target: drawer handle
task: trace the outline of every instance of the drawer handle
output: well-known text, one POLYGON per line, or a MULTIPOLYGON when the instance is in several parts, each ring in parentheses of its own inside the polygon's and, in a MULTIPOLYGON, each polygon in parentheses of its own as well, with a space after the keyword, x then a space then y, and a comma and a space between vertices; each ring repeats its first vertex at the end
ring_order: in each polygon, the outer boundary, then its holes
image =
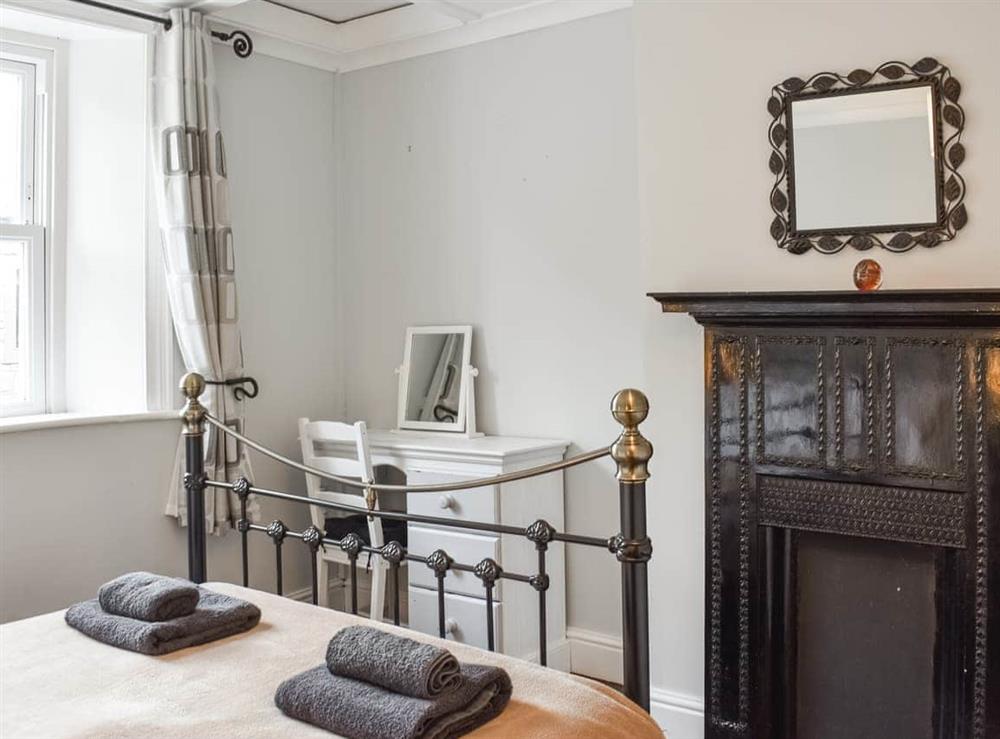
POLYGON ((445 634, 453 634, 458 631, 459 625, 456 620, 452 618, 448 618, 445 622, 445 634))
POLYGON ((446 494, 440 496, 439 501, 439 505, 441 509, 450 509, 454 508, 455 504, 455 500, 452 495, 446 494))

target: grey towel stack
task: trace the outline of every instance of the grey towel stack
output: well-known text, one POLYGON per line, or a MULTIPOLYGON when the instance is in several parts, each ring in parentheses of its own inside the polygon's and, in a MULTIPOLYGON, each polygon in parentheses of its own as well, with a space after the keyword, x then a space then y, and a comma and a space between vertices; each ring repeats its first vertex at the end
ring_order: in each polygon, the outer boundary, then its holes
POLYGON ((325 663, 332 674, 373 683, 394 692, 417 698, 431 699, 456 688, 461 680, 459 663, 453 655, 445 649, 363 626, 352 626, 341 630, 329 641, 325 663))
POLYGON ((111 614, 146 621, 162 621, 191 614, 199 602, 199 591, 194 583, 178 578, 166 577, 142 571, 125 574, 102 585, 98 592, 98 600, 102 609, 111 614))
POLYGON ((248 602, 198 587, 191 582, 142 573, 130 573, 106 584, 99 590, 99 597, 70 607, 65 614, 65 620, 72 627, 92 638, 112 646, 149 655, 162 655, 181 649, 199 645, 249 630, 260 621, 260 610, 248 602), (171 617, 154 619, 150 616, 176 614, 171 617))
POLYGON ((275 696, 276 705, 287 715, 351 739, 447 739, 465 734, 493 719, 507 706, 512 690, 510 678, 504 670, 491 666, 460 663, 446 650, 367 627, 353 626, 339 632, 330 642, 327 652, 327 663, 290 678, 280 685, 275 696))

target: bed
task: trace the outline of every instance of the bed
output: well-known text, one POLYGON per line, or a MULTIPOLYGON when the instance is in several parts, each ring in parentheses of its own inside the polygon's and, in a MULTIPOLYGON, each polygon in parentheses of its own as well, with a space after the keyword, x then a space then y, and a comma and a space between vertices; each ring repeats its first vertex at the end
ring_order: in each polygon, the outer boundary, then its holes
MULTIPOLYGON (((210 583, 204 587, 251 601, 261 607, 261 623, 247 633, 161 657, 150 657, 106 646, 66 626, 60 611, 0 626, 0 684, 2 688, 0 736, 20 739, 66 737, 249 737, 331 737, 329 733, 284 716, 273 703, 274 689, 283 679, 322 662, 326 644, 337 630, 353 623, 372 625, 423 641, 440 642, 436 638, 232 584, 210 583)), ((469 736, 504 737, 635 739, 664 737, 649 715, 619 693, 599 683, 484 650, 449 642, 445 645, 462 660, 500 665, 510 673, 514 687, 512 701, 502 715, 469 736)))
POLYGON ((284 679, 322 663, 326 644, 338 629, 357 622, 392 631, 400 628, 399 571, 403 562, 432 569, 437 581, 439 638, 401 629, 413 639, 440 642, 461 660, 499 665, 513 678, 513 701, 499 717, 472 734, 485 737, 663 738, 649 714, 648 592, 647 565, 653 548, 646 531, 645 486, 652 447, 637 428, 648 412, 648 401, 639 390, 621 390, 612 401, 612 413, 623 429, 612 445, 558 462, 487 478, 446 484, 407 486, 379 485, 338 477, 281 456, 211 416, 198 401, 206 381, 192 372, 181 383, 187 402, 182 417, 185 438, 189 579, 203 585, 207 579, 204 492, 211 487, 229 490, 239 499, 243 586, 213 582, 204 587, 258 604, 262 622, 249 632, 161 657, 149 657, 117 649, 86 637, 66 624, 61 611, 0 626, 0 736, 21 739, 32 737, 236 737, 331 736, 326 732, 284 716, 274 704, 274 691, 284 679), (521 537, 535 545, 537 564, 532 571, 510 572, 488 557, 477 563, 459 561, 440 549, 425 557, 412 553, 395 540, 373 549, 353 533, 333 540, 313 525, 295 532, 278 519, 265 526, 248 519, 248 499, 253 495, 336 510, 357 511, 354 507, 257 486, 244 477, 232 481, 208 479, 202 464, 206 432, 223 435, 293 468, 344 485, 362 488, 367 501, 381 491, 437 493, 508 483, 608 457, 616 463, 621 529, 607 539, 559 531, 541 519, 523 527, 385 511, 371 503, 367 515, 521 537), (546 668, 546 593, 550 583, 545 554, 552 542, 603 549, 621 562, 623 694, 601 684, 546 668), (494 653, 492 594, 501 580, 537 593, 538 664, 494 653), (473 573, 485 590, 488 651, 444 640, 446 618, 445 579, 457 571, 473 573), (394 626, 361 619, 356 615, 358 559, 366 554, 383 558, 392 578, 394 626), (316 607, 319 589, 316 562, 319 547, 339 547, 349 556, 352 615, 316 607), (283 547, 308 546, 312 562, 312 605, 282 597, 283 547), (249 589, 248 542, 251 536, 270 539, 274 551, 276 595, 249 589))

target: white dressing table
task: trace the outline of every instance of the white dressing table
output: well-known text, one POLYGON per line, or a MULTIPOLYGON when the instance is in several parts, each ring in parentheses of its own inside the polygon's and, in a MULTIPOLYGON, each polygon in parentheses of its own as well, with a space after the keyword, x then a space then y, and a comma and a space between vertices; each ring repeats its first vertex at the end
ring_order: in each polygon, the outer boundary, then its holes
MULTIPOLYGON (((560 440, 491 436, 464 438, 460 435, 369 430, 368 438, 373 464, 395 467, 406 476, 407 484, 429 484, 496 475, 562 460, 570 442, 560 440)), ((442 494, 407 493, 406 508, 408 513, 525 527, 541 517, 558 530, 564 530, 563 473, 559 472, 508 484, 442 494)), ((490 556, 506 570, 529 575, 537 570, 537 555, 532 543, 520 537, 413 523, 408 524, 409 551, 422 556, 443 548, 454 560, 473 565, 490 556)), ((538 618, 537 593, 525 583, 499 581, 495 592, 494 613, 496 648, 505 654, 538 661, 538 618)), ((451 572, 445 580, 448 638, 486 648, 485 589, 473 573, 451 572)), ((546 562, 551 584, 547 597, 548 665, 558 669, 569 670, 569 652, 566 640, 565 573, 564 544, 551 543, 546 562)), ((429 634, 438 634, 436 579, 430 568, 413 562, 408 568, 408 606, 410 627, 429 634)), ((349 457, 356 454, 355 448, 319 442, 316 450, 323 454, 349 457)))

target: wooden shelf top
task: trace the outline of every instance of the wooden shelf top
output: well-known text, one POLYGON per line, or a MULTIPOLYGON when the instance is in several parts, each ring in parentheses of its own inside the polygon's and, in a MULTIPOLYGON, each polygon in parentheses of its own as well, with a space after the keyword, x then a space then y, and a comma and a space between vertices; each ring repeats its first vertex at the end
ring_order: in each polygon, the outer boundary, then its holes
POLYGON ((668 313, 689 313, 702 325, 876 325, 977 326, 1000 327, 1000 289, 981 289, 925 290, 890 290, 871 292, 846 291, 780 292, 752 292, 648 293, 668 313))

